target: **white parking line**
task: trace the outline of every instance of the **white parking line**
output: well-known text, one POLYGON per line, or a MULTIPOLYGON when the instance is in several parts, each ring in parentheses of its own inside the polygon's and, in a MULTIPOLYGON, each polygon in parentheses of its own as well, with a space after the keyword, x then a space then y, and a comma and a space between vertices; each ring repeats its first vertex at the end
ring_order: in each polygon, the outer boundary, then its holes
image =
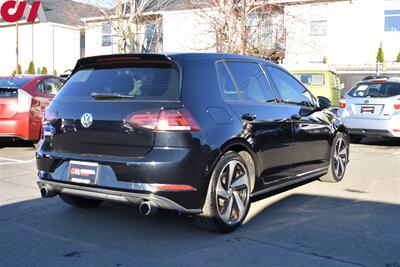
POLYGON ((4 158, 0 157, 0 160, 5 161, 17 162, 21 162, 22 160, 15 159, 9 158, 4 158))
POLYGON ((10 162, 4 162, 0 163, 0 166, 3 165, 21 164, 28 163, 35 161, 35 157, 34 159, 26 160, 20 160, 12 159, 0 158, 0 160, 8 161, 10 162))

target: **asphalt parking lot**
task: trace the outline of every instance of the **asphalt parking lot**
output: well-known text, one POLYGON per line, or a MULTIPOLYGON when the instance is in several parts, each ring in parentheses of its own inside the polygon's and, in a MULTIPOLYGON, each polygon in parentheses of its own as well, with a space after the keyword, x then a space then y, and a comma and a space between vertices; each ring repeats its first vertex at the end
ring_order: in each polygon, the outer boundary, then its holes
POLYGON ((69 207, 57 198, 41 199, 36 183, 36 173, 33 148, 27 144, 19 143, 0 148, 0 266, 165 266, 373 266, 400 267, 400 141, 390 141, 368 140, 361 145, 351 145, 351 160, 345 180, 339 184, 329 184, 317 182, 308 183, 299 188, 253 203, 247 222, 236 232, 226 235, 207 233, 196 228, 191 219, 171 212, 161 212, 151 217, 140 216, 135 208, 109 204, 90 210, 80 210, 69 207))

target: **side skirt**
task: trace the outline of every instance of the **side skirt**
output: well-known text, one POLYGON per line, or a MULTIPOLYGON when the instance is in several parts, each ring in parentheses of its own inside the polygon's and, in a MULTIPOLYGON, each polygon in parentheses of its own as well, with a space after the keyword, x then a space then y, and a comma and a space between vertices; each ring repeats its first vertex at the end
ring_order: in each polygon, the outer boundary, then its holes
POLYGON ((325 174, 328 172, 328 167, 324 167, 310 172, 308 172, 295 176, 279 179, 281 180, 271 182, 264 185, 268 188, 260 190, 251 194, 251 197, 253 197, 273 191, 302 182, 308 180, 312 180, 310 179, 316 178, 325 174))

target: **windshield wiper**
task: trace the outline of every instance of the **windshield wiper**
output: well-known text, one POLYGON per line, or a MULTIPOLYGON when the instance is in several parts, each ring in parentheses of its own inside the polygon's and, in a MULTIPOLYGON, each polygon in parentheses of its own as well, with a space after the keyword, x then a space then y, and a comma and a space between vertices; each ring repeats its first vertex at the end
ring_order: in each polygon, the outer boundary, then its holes
POLYGON ((104 93, 93 93, 91 94, 92 98, 93 98, 97 100, 105 100, 122 99, 135 99, 136 97, 137 96, 125 95, 118 94, 104 93))

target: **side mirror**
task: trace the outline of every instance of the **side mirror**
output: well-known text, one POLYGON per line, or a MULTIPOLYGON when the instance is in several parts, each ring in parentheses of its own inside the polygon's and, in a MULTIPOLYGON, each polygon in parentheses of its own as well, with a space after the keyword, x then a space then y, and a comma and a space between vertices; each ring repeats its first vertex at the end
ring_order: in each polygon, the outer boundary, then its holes
POLYGON ((322 96, 318 96, 318 106, 320 110, 328 109, 328 108, 332 106, 331 101, 327 98, 322 96))

